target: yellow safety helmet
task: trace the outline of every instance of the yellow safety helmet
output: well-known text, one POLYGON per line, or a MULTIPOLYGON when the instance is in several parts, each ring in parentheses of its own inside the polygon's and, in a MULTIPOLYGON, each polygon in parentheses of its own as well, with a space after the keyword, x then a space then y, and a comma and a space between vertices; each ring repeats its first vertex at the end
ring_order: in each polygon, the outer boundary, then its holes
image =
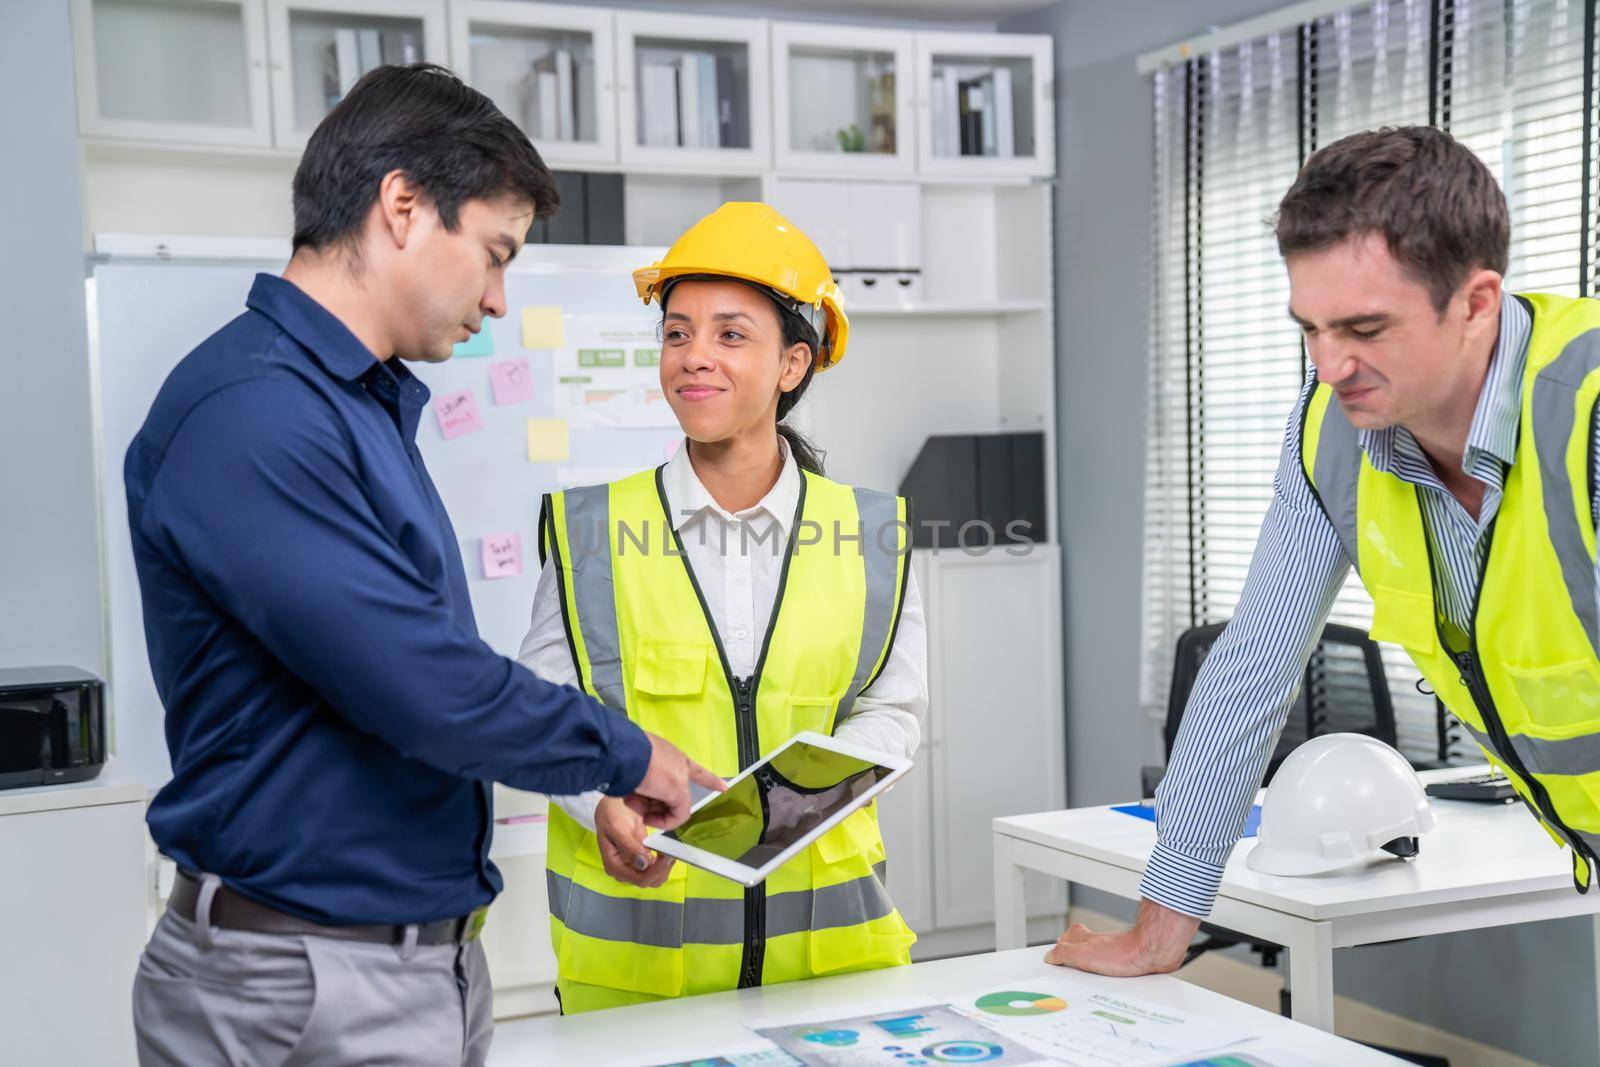
POLYGON ((805 319, 815 330, 821 346, 816 353, 817 372, 839 363, 844 354, 849 327, 843 307, 843 297, 822 254, 808 237, 771 207, 759 202, 728 202, 697 222, 681 235, 659 262, 633 272, 637 293, 646 304, 660 300, 673 281, 690 277, 727 277, 758 286, 805 319))

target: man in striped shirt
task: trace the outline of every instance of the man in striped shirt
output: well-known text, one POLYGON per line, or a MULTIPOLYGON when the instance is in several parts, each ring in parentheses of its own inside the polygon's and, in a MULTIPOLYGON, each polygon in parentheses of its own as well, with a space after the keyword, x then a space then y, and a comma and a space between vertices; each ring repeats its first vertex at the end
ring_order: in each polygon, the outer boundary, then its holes
MULTIPOLYGON (((1129 930, 1097 934, 1075 924, 1046 956, 1054 963, 1117 976, 1177 969, 1202 918, 1207 915, 1311 653, 1352 562, 1352 552, 1309 479, 1302 452, 1305 411, 1319 384, 1330 387, 1371 468, 1414 486, 1429 550, 1439 633, 1452 626, 1472 634, 1475 604, 1518 443, 1531 327, 1530 303, 1501 290, 1509 249, 1509 219, 1504 197, 1486 168, 1469 150, 1434 128, 1412 127, 1357 134, 1313 154, 1280 205, 1275 230, 1290 282, 1290 316, 1302 329, 1312 370, 1290 419, 1269 507, 1235 617, 1215 645, 1196 679, 1157 802, 1158 841, 1145 869, 1137 918, 1129 930)), ((1567 598, 1566 590, 1539 590, 1526 596, 1567 598)), ((1587 596, 1592 619, 1594 575, 1589 561, 1587 596)), ((1570 835, 1583 855, 1583 833, 1570 835)))

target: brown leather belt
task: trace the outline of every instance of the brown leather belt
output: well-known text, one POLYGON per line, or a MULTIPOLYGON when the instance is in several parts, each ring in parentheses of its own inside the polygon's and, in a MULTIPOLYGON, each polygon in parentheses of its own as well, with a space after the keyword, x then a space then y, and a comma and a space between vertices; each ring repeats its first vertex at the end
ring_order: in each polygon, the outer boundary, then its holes
MULTIPOLYGON (((209 913, 210 925, 226 929, 263 933, 321 937, 353 941, 398 945, 406 943, 408 926, 404 924, 358 925, 326 925, 292 916, 246 898, 220 884, 212 898, 209 913)), ((424 946, 458 944, 476 939, 482 929, 487 906, 461 917, 413 925, 416 931, 414 944, 424 946)), ((168 909, 191 922, 195 921, 202 883, 198 876, 180 868, 168 901, 168 909)))

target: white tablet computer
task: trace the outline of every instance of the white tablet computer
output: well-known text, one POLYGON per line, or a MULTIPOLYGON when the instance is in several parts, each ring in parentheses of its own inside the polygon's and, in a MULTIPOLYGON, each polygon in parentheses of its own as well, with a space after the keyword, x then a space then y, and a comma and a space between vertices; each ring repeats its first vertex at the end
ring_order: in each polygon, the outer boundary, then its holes
POLYGON ((728 791, 701 799, 681 826, 649 835, 645 846, 749 887, 757 884, 853 812, 865 805, 910 769, 911 760, 891 756, 813 732, 803 732, 729 781, 728 791))

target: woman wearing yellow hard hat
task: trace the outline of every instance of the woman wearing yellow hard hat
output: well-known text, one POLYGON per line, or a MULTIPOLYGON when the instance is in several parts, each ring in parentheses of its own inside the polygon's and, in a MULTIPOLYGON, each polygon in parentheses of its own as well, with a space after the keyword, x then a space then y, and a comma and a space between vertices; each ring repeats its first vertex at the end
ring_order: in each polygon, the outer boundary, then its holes
MULTIPOLYGON (((728 203, 688 229, 659 262, 634 273, 638 296, 662 308, 660 385, 687 438, 668 463, 609 484, 571 489, 546 497, 541 520, 541 577, 521 661, 548 679, 578 685, 727 778, 807 729, 903 757, 915 752, 927 701, 925 628, 909 562, 910 526, 904 499, 827 480, 817 450, 783 420, 817 373, 841 362, 849 325, 826 261, 808 238, 764 203, 728 203)), ((552 799, 547 878, 562 1009, 573 1012, 902 964, 915 940, 883 887, 884 853, 874 808, 859 810, 752 890, 643 848, 643 819, 619 800, 596 793, 552 799)))

